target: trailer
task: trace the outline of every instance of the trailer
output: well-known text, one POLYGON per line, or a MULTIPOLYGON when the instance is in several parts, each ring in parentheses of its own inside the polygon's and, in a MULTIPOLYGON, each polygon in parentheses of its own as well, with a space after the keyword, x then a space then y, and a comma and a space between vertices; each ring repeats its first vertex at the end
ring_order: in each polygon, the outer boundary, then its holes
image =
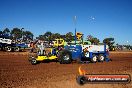
POLYGON ((11 51, 17 51, 17 52, 22 50, 28 47, 27 44, 24 43, 20 44, 13 43, 11 39, 9 39, 9 36, 7 36, 1 35, 0 38, 0 49, 3 50, 10 52, 11 51))

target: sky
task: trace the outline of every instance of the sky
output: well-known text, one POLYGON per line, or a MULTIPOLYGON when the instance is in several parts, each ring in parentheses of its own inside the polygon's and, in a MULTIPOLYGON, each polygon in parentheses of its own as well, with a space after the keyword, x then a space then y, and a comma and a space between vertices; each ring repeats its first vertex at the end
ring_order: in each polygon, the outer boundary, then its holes
POLYGON ((24 30, 28 30, 32 32, 33 32, 34 36, 36 37, 43 34, 48 31, 50 31, 54 33, 66 34, 68 32, 72 32, 74 33, 76 27, 77 32, 83 32, 85 39, 87 35, 91 35, 98 38, 102 42, 104 38, 113 37, 115 40, 115 44, 131 44, 132 46, 132 0, 0 0, 0 30, 2 30, 6 28, 12 29, 16 27, 20 28, 24 28, 24 30), (76 15, 76 21, 74 18, 76 15))

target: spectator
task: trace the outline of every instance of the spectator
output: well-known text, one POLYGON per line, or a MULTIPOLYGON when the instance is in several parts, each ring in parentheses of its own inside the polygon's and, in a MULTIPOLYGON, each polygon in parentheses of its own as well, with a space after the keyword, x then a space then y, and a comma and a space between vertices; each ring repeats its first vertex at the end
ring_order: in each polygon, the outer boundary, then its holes
POLYGON ((40 51, 40 53, 38 54, 43 55, 45 54, 45 46, 43 42, 41 41, 41 42, 37 44, 39 44, 38 47, 40 51))
POLYGON ((31 53, 33 53, 35 49, 35 43, 32 41, 30 45, 31 49, 31 53))

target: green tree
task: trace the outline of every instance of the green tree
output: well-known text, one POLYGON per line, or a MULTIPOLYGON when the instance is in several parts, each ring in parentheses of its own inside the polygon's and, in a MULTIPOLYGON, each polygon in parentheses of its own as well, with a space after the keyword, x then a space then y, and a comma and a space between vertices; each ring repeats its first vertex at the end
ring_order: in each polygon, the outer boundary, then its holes
POLYGON ((11 34, 12 38, 16 40, 17 38, 21 38, 22 37, 22 33, 21 29, 17 28, 13 28, 13 30, 11 30, 11 34))
POLYGON ((48 31, 45 33, 44 32, 44 36, 43 36, 45 40, 46 38, 46 41, 50 41, 51 40, 52 32, 48 31))
POLYGON ((58 33, 53 34, 55 35, 55 39, 57 39, 61 37, 62 36, 58 33))
POLYGON ((4 34, 3 33, 3 31, 0 31, 0 35, 4 34))
POLYGON ((38 35, 40 36, 36 37, 36 39, 42 40, 46 40, 44 36, 45 35, 38 35))
POLYGON ((66 36, 67 35, 60 35, 61 38, 65 40, 66 36))
POLYGON ((56 38, 56 36, 53 32, 52 35, 50 37, 51 41, 55 40, 56 38))
POLYGON ((23 37, 24 41, 29 40, 33 40, 33 36, 34 36, 32 32, 28 31, 23 31, 23 37))
POLYGON ((112 45, 116 42, 114 42, 114 38, 106 38, 103 40, 103 44, 104 43, 108 45, 110 50, 113 49, 114 46, 112 45))
POLYGON ((110 46, 112 46, 115 42, 114 43, 114 38, 105 38, 103 41, 103 43, 105 43, 109 45, 110 46))
POLYGON ((62 35, 59 33, 54 33, 47 31, 49 32, 44 33, 43 35, 39 35, 37 38, 37 39, 49 41, 53 41, 53 40, 61 38, 64 39, 64 40, 69 42, 70 41, 74 40, 74 37, 72 32, 68 32, 66 35, 62 35))
POLYGON ((65 37, 65 41, 70 42, 74 40, 73 35, 73 33, 71 32, 67 32, 69 33, 66 33, 65 37))
POLYGON ((51 34, 53 35, 49 36, 49 40, 53 41, 53 40, 61 38, 61 35, 58 33, 53 33, 51 34))
POLYGON ((6 27, 3 31, 4 34, 10 34, 10 30, 7 28, 6 27))
POLYGON ((88 35, 87 38, 87 40, 91 42, 91 43, 96 45, 99 44, 100 40, 98 38, 91 36, 93 35, 88 35))

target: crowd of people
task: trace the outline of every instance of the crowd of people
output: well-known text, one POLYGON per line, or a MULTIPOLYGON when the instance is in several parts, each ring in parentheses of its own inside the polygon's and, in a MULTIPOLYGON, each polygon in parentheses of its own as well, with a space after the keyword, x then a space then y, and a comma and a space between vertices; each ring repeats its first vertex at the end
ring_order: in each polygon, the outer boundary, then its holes
MULTIPOLYGON (((34 53, 34 52, 38 54, 39 55, 46 55, 47 54, 45 49, 47 48, 47 43, 45 43, 45 41, 38 40, 36 41, 32 41, 30 44, 30 49, 31 47, 30 52, 30 53, 34 53)), ((56 56, 56 50, 60 51, 61 49, 62 51, 63 47, 59 46, 55 48, 55 46, 54 48, 52 43, 48 43, 49 47, 50 46, 52 46, 53 51, 52 49, 52 54, 55 54, 56 56)), ((50 47, 50 48, 51 48, 51 47, 50 47)))
POLYGON ((45 46, 44 41, 36 40, 38 41, 33 42, 33 40, 30 44, 31 49, 30 52, 32 53, 38 51, 36 52, 40 55, 44 55, 45 50, 45 46))

